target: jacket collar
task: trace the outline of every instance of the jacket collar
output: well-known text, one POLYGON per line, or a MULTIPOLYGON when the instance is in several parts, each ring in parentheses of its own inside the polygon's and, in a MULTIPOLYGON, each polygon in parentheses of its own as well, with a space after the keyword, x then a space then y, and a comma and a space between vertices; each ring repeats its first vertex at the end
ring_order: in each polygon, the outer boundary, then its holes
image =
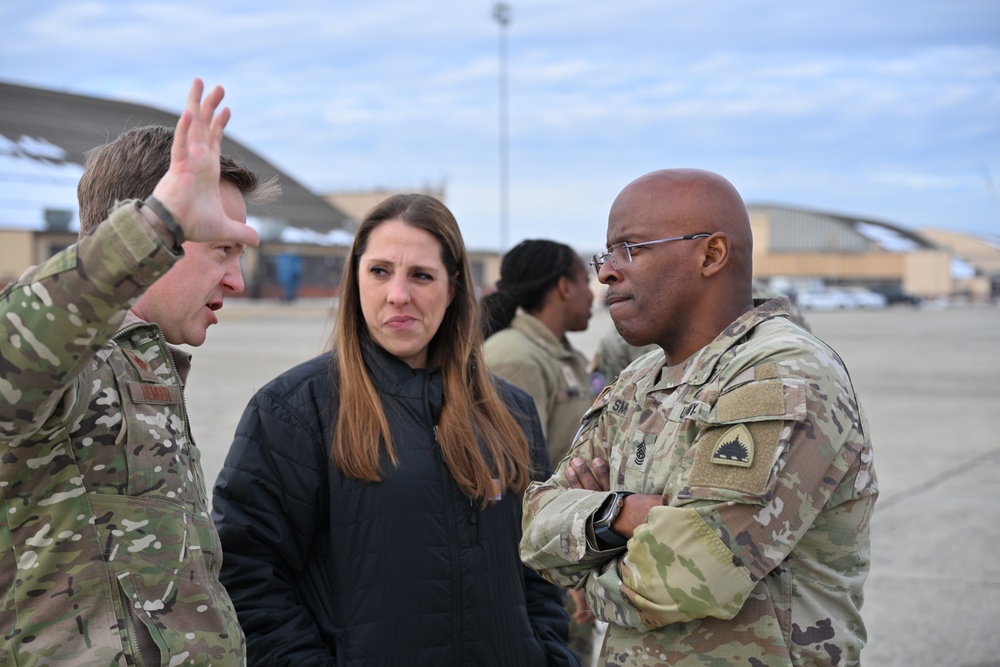
POLYGON ((566 339, 559 340, 541 320, 523 310, 519 307, 511 323, 510 328, 521 332, 530 340, 547 351, 553 356, 560 359, 573 358, 572 349, 566 339))
POLYGON ((670 389, 682 384, 695 385, 702 385, 711 378, 719 361, 725 353, 747 338, 754 329, 763 322, 778 317, 790 318, 791 304, 787 297, 782 296, 767 300, 754 300, 755 307, 739 317, 725 329, 710 343, 696 352, 682 363, 674 367, 667 367, 663 358, 660 363, 653 371, 662 378, 650 389, 670 389))
POLYGON ((161 328, 157 324, 148 322, 137 316, 132 310, 127 310, 122 323, 119 327, 118 332, 132 325, 145 325, 155 328, 171 356, 178 374, 183 384, 187 386, 187 378, 192 365, 192 356, 189 352, 168 343, 163 336, 161 328))
POLYGON ((417 399, 430 401, 428 407, 435 424, 439 419, 443 398, 440 369, 413 369, 397 357, 388 352, 368 337, 361 335, 361 349, 365 365, 376 389, 380 394, 405 399, 417 399))

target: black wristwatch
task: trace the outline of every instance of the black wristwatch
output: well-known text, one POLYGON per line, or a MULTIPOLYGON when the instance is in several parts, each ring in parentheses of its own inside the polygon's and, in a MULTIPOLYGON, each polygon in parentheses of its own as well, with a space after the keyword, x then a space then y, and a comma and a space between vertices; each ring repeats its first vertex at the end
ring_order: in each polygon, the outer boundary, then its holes
POLYGON ((632 492, 613 492, 594 515, 593 523, 594 535, 598 542, 598 546, 606 545, 610 548, 617 548, 624 547, 629 540, 612 529, 611 524, 617 517, 624 503, 624 499, 632 492))

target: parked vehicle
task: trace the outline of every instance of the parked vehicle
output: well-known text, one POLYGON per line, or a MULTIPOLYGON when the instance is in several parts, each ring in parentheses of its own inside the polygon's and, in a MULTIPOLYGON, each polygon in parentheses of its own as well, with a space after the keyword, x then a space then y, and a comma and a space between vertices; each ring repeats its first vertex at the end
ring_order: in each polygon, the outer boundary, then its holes
POLYGON ((859 307, 854 298, 847 292, 841 289, 833 288, 825 288, 823 289, 814 289, 801 291, 796 294, 796 303, 802 310, 826 310, 853 309, 859 307))
POLYGON ((871 287, 872 291, 879 293, 885 296, 889 305, 900 303, 912 305, 919 305, 922 301, 921 297, 907 293, 898 285, 882 285, 871 287))
POLYGON ((886 307, 888 300, 886 296, 880 293, 861 287, 848 287, 843 290, 854 302, 856 307, 864 309, 881 309, 886 307))

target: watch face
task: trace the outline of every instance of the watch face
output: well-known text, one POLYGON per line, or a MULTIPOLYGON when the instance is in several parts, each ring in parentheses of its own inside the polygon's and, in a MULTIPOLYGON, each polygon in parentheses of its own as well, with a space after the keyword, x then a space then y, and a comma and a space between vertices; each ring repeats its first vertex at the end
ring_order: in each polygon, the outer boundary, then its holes
POLYGON ((604 524, 608 524, 615 519, 620 509, 619 504, 619 498, 616 493, 609 497, 609 500, 606 507, 597 521, 599 523, 604 524))

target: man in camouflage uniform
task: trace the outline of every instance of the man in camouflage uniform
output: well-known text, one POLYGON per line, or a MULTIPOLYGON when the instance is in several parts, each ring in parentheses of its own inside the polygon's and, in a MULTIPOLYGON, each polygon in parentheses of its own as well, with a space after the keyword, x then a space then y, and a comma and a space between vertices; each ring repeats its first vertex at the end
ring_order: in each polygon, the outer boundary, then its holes
POLYGON ((217 579, 222 555, 209 513, 197 449, 192 441, 183 395, 188 356, 166 343, 201 344, 225 296, 243 291, 239 260, 243 245, 257 243, 257 234, 246 225, 245 197, 264 185, 269 197, 275 188, 219 154, 228 108, 215 113, 224 93, 218 86, 202 101, 203 83, 196 79, 175 132, 163 127, 137 128, 90 154, 81 184, 81 240, 0 292, 0 506, 6 521, 0 526, 0 665, 237 665, 245 663, 243 639, 230 599, 217 579))
POLYGON ((751 300, 752 242, 745 206, 732 184, 714 173, 692 170, 661 170, 635 180, 618 195, 609 215, 608 252, 594 258, 617 327, 631 344, 659 344, 663 353, 646 355, 626 369, 589 410, 572 452, 548 482, 533 484, 526 493, 522 559, 550 580, 566 587, 583 587, 596 614, 610 624, 602 656, 606 665, 730 666, 857 665, 867 636, 860 614, 870 555, 869 524, 877 489, 866 420, 843 362, 828 346, 790 320, 788 299, 751 300))
MULTIPOLYGON (((611 326, 598 343, 598 347, 591 361, 591 372, 596 374, 604 384, 610 383, 630 364, 645 354, 661 349, 655 343, 642 346, 632 346, 624 340, 615 327, 611 326)), ((754 299, 766 300, 785 295, 759 280, 752 280, 752 295, 754 299)), ((800 309, 793 303, 789 301, 790 319, 808 331, 810 329, 800 309)))

